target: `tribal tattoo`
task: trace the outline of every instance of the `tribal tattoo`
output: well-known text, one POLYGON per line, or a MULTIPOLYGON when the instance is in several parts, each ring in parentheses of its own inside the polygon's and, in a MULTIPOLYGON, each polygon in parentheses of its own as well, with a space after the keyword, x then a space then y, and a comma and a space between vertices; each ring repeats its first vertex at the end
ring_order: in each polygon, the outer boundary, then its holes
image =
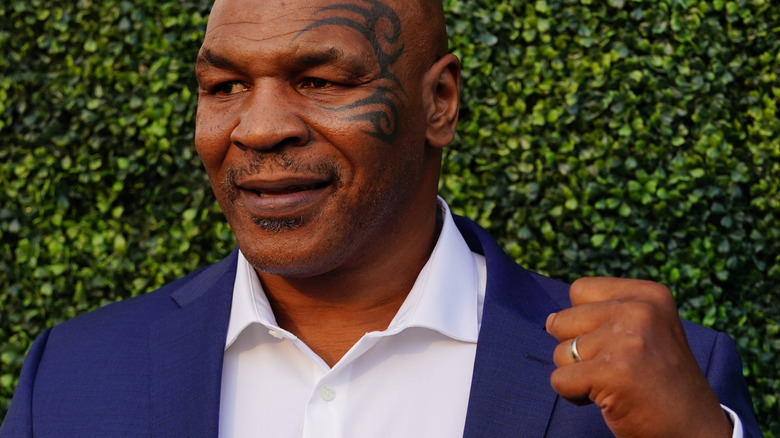
POLYGON ((400 57, 404 49, 404 43, 400 40, 401 32, 401 20, 397 13, 387 5, 375 0, 359 0, 367 6, 343 3, 326 6, 315 11, 314 15, 329 15, 314 22, 299 32, 296 38, 313 29, 325 26, 342 26, 356 31, 368 40, 375 54, 380 70, 380 78, 390 82, 389 86, 378 87, 371 95, 350 104, 339 107, 325 107, 326 109, 339 112, 360 109, 367 109, 364 113, 345 117, 346 120, 371 122, 372 129, 363 132, 386 143, 394 143, 397 133, 398 106, 396 102, 402 102, 397 93, 393 91, 393 86, 405 94, 405 90, 397 77, 392 73, 391 68, 400 57), (383 31, 379 25, 382 21, 389 24, 389 30, 383 31), (371 110, 378 107, 382 110, 371 110))

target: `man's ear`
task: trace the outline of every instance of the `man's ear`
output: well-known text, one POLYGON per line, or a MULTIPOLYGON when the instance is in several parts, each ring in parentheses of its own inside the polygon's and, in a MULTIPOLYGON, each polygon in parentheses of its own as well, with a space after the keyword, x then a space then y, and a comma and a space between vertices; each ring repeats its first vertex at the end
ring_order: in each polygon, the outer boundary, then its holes
POLYGON ((436 62, 426 73, 424 79, 423 97, 426 110, 426 141, 433 147, 442 148, 450 144, 454 138, 459 110, 460 84, 460 62, 454 54, 447 54, 436 62))

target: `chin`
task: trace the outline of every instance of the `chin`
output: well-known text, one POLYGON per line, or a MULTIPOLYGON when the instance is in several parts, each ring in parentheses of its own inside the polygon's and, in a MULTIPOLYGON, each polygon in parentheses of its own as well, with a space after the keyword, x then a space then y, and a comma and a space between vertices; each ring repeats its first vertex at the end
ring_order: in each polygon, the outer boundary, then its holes
POLYGON ((321 275, 338 268, 342 260, 341 254, 349 253, 351 239, 339 238, 340 234, 335 226, 312 227, 312 223, 298 218, 268 220, 254 218, 241 235, 237 234, 238 245, 247 261, 259 272, 287 278, 303 278, 321 275))
POLYGON ((285 278, 308 278, 325 274, 335 269, 339 264, 330 257, 326 258, 314 256, 312 253, 302 253, 299 251, 292 252, 276 251, 272 252, 264 251, 253 251, 253 248, 246 251, 242 247, 242 252, 248 261, 257 272, 285 278))

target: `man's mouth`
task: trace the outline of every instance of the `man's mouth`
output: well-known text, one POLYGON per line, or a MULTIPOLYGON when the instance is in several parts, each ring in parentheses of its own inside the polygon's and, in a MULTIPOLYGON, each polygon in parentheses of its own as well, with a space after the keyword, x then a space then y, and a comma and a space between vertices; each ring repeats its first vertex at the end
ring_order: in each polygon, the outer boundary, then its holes
POLYGON ((264 197, 283 196, 307 191, 316 190, 327 186, 331 183, 323 180, 323 182, 304 185, 298 185, 276 188, 255 188, 247 187, 245 189, 259 196, 264 197))
POLYGON ((322 203, 325 198, 331 193, 335 185, 331 180, 317 177, 288 177, 275 180, 250 180, 238 181, 236 185, 239 205, 255 218, 281 218, 304 215, 306 211, 322 203))

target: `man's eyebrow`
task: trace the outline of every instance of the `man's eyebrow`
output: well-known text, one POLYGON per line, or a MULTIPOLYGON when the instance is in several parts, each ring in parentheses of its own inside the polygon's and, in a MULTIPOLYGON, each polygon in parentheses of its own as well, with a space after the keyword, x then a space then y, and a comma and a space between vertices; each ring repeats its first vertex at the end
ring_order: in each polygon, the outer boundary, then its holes
POLYGON ((198 55, 196 61, 196 68, 202 68, 213 67, 228 70, 236 70, 237 68, 236 64, 229 59, 208 49, 202 49, 198 55))
POLYGON ((298 63, 306 67, 312 67, 335 62, 336 61, 345 58, 344 53, 337 48, 333 47, 325 50, 305 52, 295 57, 298 63))
POLYGON ((366 63, 365 58, 342 50, 336 47, 329 47, 331 48, 310 50, 294 55, 291 60, 295 65, 303 70, 320 66, 335 64, 346 68, 355 75, 360 76, 368 74, 372 69, 372 65, 366 63))
MULTIPOLYGON (((288 57, 286 63, 298 70, 304 70, 320 66, 337 63, 349 68, 358 75, 367 74, 371 69, 370 65, 366 65, 362 57, 357 57, 349 55, 342 50, 336 47, 330 47, 325 49, 306 50, 288 57)), ((240 66, 231 59, 212 50, 208 49, 202 49, 198 55, 196 61, 196 69, 216 68, 219 69, 236 71, 240 70, 240 66)))

